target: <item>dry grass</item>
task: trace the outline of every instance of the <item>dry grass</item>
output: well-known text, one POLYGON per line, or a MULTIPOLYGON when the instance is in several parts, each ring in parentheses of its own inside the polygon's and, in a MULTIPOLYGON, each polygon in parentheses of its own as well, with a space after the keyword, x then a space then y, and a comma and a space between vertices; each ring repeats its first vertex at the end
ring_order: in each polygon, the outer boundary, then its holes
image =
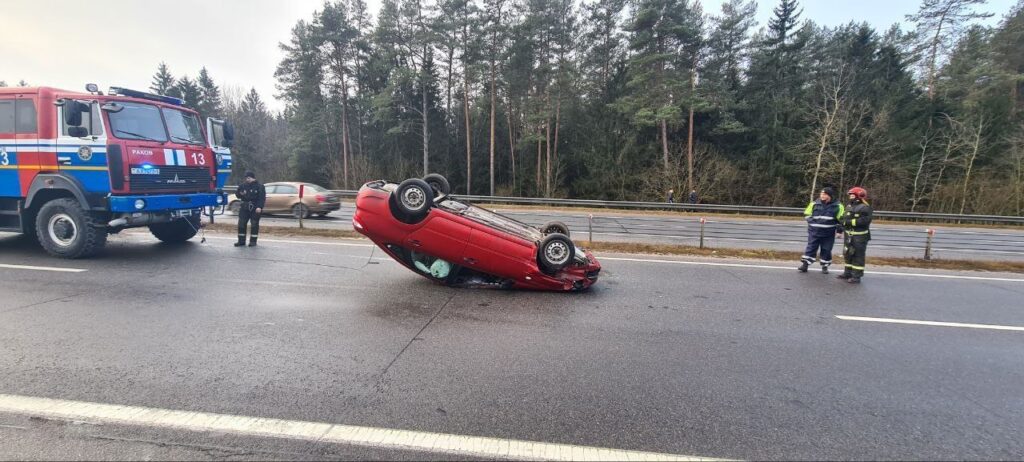
MULTIPOLYGON (((714 212, 695 212, 664 210, 644 210, 605 208, 562 206, 542 206, 507 204, 473 203, 481 207, 498 211, 523 211, 585 213, 591 213, 597 216, 617 215, 636 216, 650 216, 689 217, 696 220, 702 217, 723 219, 727 218, 751 220, 780 220, 790 219, 795 221, 802 221, 801 217, 790 215, 751 214, 714 212)), ((921 227, 926 226, 957 228, 1008 229, 1021 230, 1024 226, 1011 224, 984 224, 911 221, 884 219, 876 219, 873 223, 889 225, 921 227)))
MULTIPOLYGON (((597 252, 663 255, 698 256, 705 257, 750 259, 792 262, 795 266, 801 257, 800 252, 759 249, 719 248, 702 248, 684 245, 629 243, 623 242, 582 241, 583 246, 597 252)), ((868 266, 881 266, 970 271, 982 271, 1024 273, 1024 262, 977 260, 926 260, 915 258, 869 257, 868 266)), ((261 226, 261 234, 266 236, 295 237, 365 238, 354 230, 321 229, 273 226, 261 226)), ((213 225, 208 224, 206 229, 214 232, 235 233, 236 228, 234 224, 218 223, 213 225)), ((835 267, 841 267, 841 258, 837 258, 835 267)))

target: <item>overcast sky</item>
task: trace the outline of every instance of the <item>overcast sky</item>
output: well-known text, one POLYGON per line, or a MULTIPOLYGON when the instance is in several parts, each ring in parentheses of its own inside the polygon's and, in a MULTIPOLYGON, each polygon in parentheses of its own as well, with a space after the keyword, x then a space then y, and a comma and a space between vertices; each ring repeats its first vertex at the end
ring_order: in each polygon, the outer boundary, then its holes
MULTIPOLYGON (((101 87, 120 86, 143 90, 148 88, 153 74, 161 61, 166 62, 175 76, 186 74, 194 77, 204 65, 221 87, 246 90, 253 86, 273 109, 279 109, 273 73, 281 57, 278 44, 288 40, 291 29, 299 19, 309 19, 313 11, 322 6, 323 0, 1 0, 0 5, 0 79, 12 85, 23 79, 31 84, 79 90, 88 82, 98 83, 101 87)), ((853 20, 866 21, 882 31, 918 9, 919 0, 805 0, 800 3, 804 11, 802 17, 823 25, 839 25, 853 20)), ((990 23, 995 24, 1015 4, 1015 0, 991 0, 983 9, 996 14, 990 23)), ((761 0, 757 19, 761 26, 765 24, 777 2, 761 0)), ((704 0, 705 9, 718 11, 717 0, 704 0)), ((372 11, 376 11, 380 0, 368 0, 372 11)))

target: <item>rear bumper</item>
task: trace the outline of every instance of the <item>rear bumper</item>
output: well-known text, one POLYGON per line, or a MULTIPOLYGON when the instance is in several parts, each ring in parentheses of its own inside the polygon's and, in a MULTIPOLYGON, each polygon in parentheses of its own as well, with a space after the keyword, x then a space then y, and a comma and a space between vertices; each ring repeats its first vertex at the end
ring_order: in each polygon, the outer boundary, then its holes
POLYGON ((147 211, 151 212, 172 210, 193 209, 204 207, 222 205, 226 203, 226 198, 224 194, 219 192, 209 193, 176 194, 166 195, 140 195, 112 196, 108 197, 109 210, 113 212, 138 212, 147 211), (136 208, 135 203, 141 198, 145 203, 143 208, 136 208))

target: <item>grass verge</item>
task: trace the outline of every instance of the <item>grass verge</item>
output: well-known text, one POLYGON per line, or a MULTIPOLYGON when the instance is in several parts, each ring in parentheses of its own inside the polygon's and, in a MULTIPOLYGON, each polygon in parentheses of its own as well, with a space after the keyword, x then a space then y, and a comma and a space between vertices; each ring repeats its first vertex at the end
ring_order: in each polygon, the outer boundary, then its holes
MULTIPOLYGON (((562 213, 591 213, 597 216, 615 215, 620 216, 667 216, 676 218, 687 217, 697 220, 701 217, 723 219, 759 220, 792 220, 796 222, 803 221, 802 217, 794 215, 754 214, 715 212, 700 212, 665 210, 645 210, 564 206, 545 206, 510 204, 490 204, 482 202, 473 204, 485 208, 499 212, 510 211, 523 212, 528 211, 562 213)), ((916 227, 969 228, 1022 230, 1024 226, 1011 224, 986 224, 895 220, 878 218, 873 221, 877 224, 916 227)))
MULTIPOLYGON (((801 255, 800 252, 759 249, 724 248, 705 248, 683 245, 631 243, 624 242, 580 241, 587 248, 596 252, 604 252, 661 255, 696 256, 718 258, 732 258, 783 261, 797 265, 801 255)), ((925 260, 916 258, 868 257, 868 266, 880 266, 969 271, 980 271, 1024 273, 1024 262, 980 260, 925 260)), ((365 238, 354 230, 323 229, 275 226, 261 226, 261 235, 268 236, 291 237, 365 238)), ((206 224, 206 229, 213 232, 236 233, 236 226, 228 223, 206 224)), ((841 258, 837 258, 835 268, 842 268, 841 258)))

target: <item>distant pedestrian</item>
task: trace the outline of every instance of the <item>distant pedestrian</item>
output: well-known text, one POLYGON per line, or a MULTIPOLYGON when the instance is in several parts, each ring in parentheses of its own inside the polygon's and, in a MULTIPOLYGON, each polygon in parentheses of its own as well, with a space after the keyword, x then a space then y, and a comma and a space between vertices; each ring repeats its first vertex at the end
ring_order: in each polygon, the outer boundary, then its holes
POLYGON ((817 259, 820 263, 822 273, 827 274, 832 261, 832 253, 837 233, 841 232, 840 223, 844 213, 844 207, 836 197, 836 190, 829 186, 820 191, 818 199, 811 202, 804 211, 805 219, 808 224, 808 232, 807 245, 801 259, 801 263, 797 270, 801 272, 807 272, 810 265, 814 263, 817 259))
POLYGON ((848 192, 849 202, 841 221, 845 233, 844 248, 845 271, 837 278, 846 280, 850 283, 860 283, 864 273, 866 258, 866 251, 868 243, 871 239, 870 226, 873 216, 873 210, 867 202, 867 191, 860 187, 853 187, 848 192))
POLYGON ((264 186, 257 181, 255 173, 247 170, 243 183, 237 186, 236 195, 242 202, 238 213, 238 241, 233 245, 240 247, 245 245, 247 230, 247 224, 251 222, 251 233, 249 243, 250 247, 256 247, 259 234, 259 222, 266 199, 266 192, 264 186))
POLYGON ((690 204, 696 204, 698 201, 698 196, 696 191, 695 190, 691 190, 690 194, 689 192, 688 200, 690 204))
POLYGON ((674 189, 669 189, 668 192, 667 199, 667 203, 674 203, 674 189))

